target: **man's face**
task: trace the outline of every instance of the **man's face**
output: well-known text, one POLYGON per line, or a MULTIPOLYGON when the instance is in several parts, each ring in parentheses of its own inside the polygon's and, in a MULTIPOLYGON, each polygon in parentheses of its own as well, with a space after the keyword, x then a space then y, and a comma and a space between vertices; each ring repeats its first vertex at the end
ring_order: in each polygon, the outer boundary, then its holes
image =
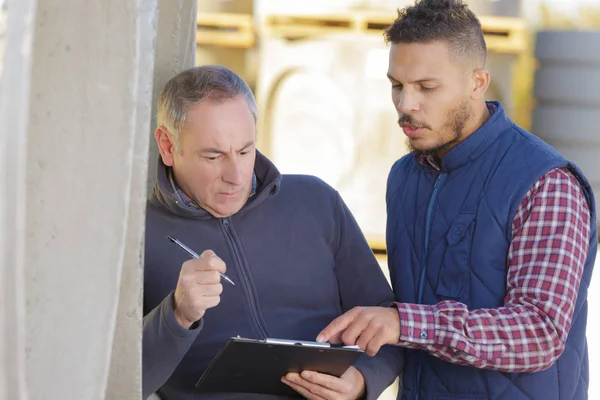
POLYGON ((452 147, 459 143, 463 138, 463 130, 473 114, 470 98, 472 91, 471 80, 465 64, 452 61, 447 45, 440 41, 426 43, 402 43, 392 44, 390 51, 388 74, 392 87, 392 98, 398 114, 399 124, 407 137, 409 148, 417 154, 433 154, 441 157, 452 147))
POLYGON ((223 102, 205 101, 189 107, 185 124, 180 135, 180 152, 174 150, 172 166, 177 184, 203 208, 214 216, 220 218, 231 216, 240 210, 248 199, 252 184, 252 176, 256 154, 255 145, 255 121, 247 101, 241 96, 223 102))

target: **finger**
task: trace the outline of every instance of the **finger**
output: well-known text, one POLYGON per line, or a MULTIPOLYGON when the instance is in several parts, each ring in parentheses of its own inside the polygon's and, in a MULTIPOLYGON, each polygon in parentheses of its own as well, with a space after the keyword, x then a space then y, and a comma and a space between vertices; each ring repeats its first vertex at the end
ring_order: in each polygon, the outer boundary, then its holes
POLYGON ((316 372, 312 371, 303 371, 300 376, 305 380, 313 384, 317 385, 334 393, 342 394, 347 393, 352 389, 351 385, 347 382, 337 377, 330 375, 316 372))
POLYGON ((328 400, 316 395, 311 393, 306 389, 298 385, 291 382, 284 377, 281 381, 285 384, 287 385, 297 392, 304 398, 311 400, 328 400))
POLYGON ((292 374, 296 376, 292 380, 288 379, 289 373, 286 377, 282 377, 281 381, 303 396, 305 398, 311 400, 325 400, 334 398, 332 397, 323 397, 316 393, 311 392, 311 390, 304 385, 309 384, 297 374, 292 374))
MULTIPOLYGON (((312 380, 316 379, 336 388, 340 386, 323 377, 317 378, 317 375, 325 375, 310 371, 303 371, 301 375, 295 374, 289 374, 285 377, 290 381, 302 387, 311 393, 327 399, 337 398, 342 393, 332 389, 319 383, 316 383, 312 380)), ((339 378, 328 376, 333 380, 339 380, 339 378)))
POLYGON ((214 270, 215 270, 221 273, 225 273, 226 271, 226 265, 224 261, 222 259, 215 255, 213 255, 208 259, 208 263, 209 269, 214 270))
POLYGON ((218 284, 221 282, 221 278, 219 272, 215 271, 196 271, 193 276, 194 282, 199 285, 207 285, 218 284))
POLYGON ((371 309, 368 326, 361 334, 357 343, 361 349, 363 349, 371 356, 375 356, 382 346, 388 344, 396 345, 399 339, 399 317, 396 309, 392 309, 383 308, 379 309, 371 309))
POLYGON ((223 285, 220 283, 213 283, 211 284, 201 284, 197 286, 195 291, 198 295, 205 296, 218 296, 222 293, 223 289, 223 285))
POLYGON ((341 343, 341 334, 355 318, 360 312, 360 308, 355 308, 336 318, 326 327, 317 335, 316 341, 320 342, 341 343))
POLYGON ((198 302, 197 306, 200 308, 206 309, 216 307, 220 302, 220 296, 202 296, 198 302))
POLYGON ((381 320, 381 323, 375 324, 371 324, 376 330, 373 338, 367 346, 366 351, 370 356, 375 356, 382 346, 387 344, 396 345, 399 339, 399 324, 394 317, 390 320, 381 320))
POLYGON ((217 256, 213 252, 213 255, 209 256, 201 256, 201 258, 188 260, 184 264, 185 270, 202 271, 213 270, 222 273, 226 273, 226 267, 224 261, 217 256))
POLYGON ((381 347, 386 344, 386 340, 384 335, 382 334, 376 334, 366 347, 365 350, 369 356, 373 357, 376 356, 381 347))
POLYGON ((365 313, 360 313, 341 335, 341 338, 344 344, 349 345, 355 345, 359 337, 363 332, 368 327, 370 319, 369 315, 365 313))
MULTIPOLYGON (((370 323, 363 331, 357 341, 356 345, 358 345, 361 349, 366 351, 366 350, 371 342, 373 340, 377 333, 377 328, 374 324, 370 323)), ((367 354, 372 355, 367 352, 367 354)))
POLYGON ((211 267, 209 262, 210 258, 204 257, 205 258, 191 259, 184 262, 182 270, 187 273, 192 272, 200 272, 204 271, 215 270, 211 267))
POLYGON ((216 255, 214 251, 209 249, 207 249, 201 253, 200 258, 208 258, 212 256, 216 255))

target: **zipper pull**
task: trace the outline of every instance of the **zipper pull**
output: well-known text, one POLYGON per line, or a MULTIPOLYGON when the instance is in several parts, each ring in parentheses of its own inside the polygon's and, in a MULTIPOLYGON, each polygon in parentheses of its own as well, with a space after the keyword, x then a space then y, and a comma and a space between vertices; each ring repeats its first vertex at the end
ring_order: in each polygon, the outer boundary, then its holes
POLYGON ((229 221, 227 217, 225 218, 223 218, 222 222, 225 227, 228 227, 229 225, 229 221))

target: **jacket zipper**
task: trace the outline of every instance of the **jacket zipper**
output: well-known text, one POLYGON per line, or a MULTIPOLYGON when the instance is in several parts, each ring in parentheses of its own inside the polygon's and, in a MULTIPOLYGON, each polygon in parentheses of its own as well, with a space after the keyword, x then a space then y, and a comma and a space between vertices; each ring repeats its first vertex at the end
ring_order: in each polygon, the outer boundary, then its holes
MULTIPOLYGON (((428 206, 426 217, 426 224, 424 240, 424 250, 421 273, 419 280, 418 301, 416 303, 421 304, 423 300, 425 280, 426 280, 426 274, 429 244, 429 239, 432 220, 434 208, 436 203, 440 188, 444 183, 447 177, 447 173, 441 173, 437 178, 435 182, 434 187, 428 206)), ((423 354, 420 354, 416 378, 417 382, 413 398, 419 400, 420 396, 419 392, 420 390, 421 374, 422 368, 423 354)))
POLYGON ((223 218, 222 223, 226 238, 229 240, 236 261, 239 266, 240 275, 242 282, 242 287, 250 308, 251 315, 257 329, 264 340, 268 337, 267 330, 260 321, 259 314, 260 312, 257 306, 257 302, 251 292, 251 284, 248 275, 248 267, 245 263, 243 258, 241 255, 242 251, 232 232, 233 228, 231 225, 229 218, 223 218))

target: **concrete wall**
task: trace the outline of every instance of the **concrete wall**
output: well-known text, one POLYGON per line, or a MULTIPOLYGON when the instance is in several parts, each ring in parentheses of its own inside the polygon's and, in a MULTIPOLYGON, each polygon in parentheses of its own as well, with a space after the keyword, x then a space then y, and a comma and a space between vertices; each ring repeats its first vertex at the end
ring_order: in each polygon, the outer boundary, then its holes
MULTIPOLYGON (((146 21, 153 11, 143 6, 144 0, 39 0, 36 14, 27 153, 26 298, 27 385, 31 399, 103 399, 106 393, 119 301, 120 285, 124 271, 139 275, 139 259, 123 268, 129 243, 133 245, 132 253, 140 253, 140 226, 129 226, 129 217, 136 219, 146 203, 139 196, 133 197, 140 179, 145 180, 144 169, 135 164, 147 152, 147 141, 138 142, 135 137, 141 132, 140 119, 150 108, 147 86, 152 83, 151 64, 140 50, 148 51, 144 44, 155 35, 154 27, 146 21)), ((140 355, 139 344, 136 339, 131 350, 122 355, 138 367, 140 355)), ((138 278, 127 282, 136 302, 140 288, 138 278)), ((129 377, 139 376, 139 366, 129 377)), ((121 393, 121 398, 135 398, 127 393, 121 393)), ((135 308, 139 326, 139 306, 135 308)))
POLYGON ((0 176, 0 400, 140 399, 141 393, 142 260, 149 149, 156 98, 167 79, 177 72, 194 64, 196 1, 142 0, 0 0, 0 158, 3 172, 0 176))
POLYGON ((139 70, 138 83, 138 94, 142 101, 138 104, 136 128, 137 132, 134 144, 134 156, 130 206, 125 245, 125 252, 116 329, 114 339, 108 387, 106 399, 120 400, 126 392, 130 398, 140 398, 141 394, 141 353, 142 289, 143 273, 141 266, 143 259, 143 234, 145 223, 145 208, 135 206, 145 201, 149 187, 153 184, 155 173, 155 163, 158 153, 153 136, 155 127, 156 101, 167 80, 177 73, 194 65, 196 14, 196 2, 192 0, 174 2, 169 0, 148 0, 142 3, 140 33, 148 29, 157 31, 156 38, 150 35, 142 36, 138 46, 141 64, 148 67, 139 70))
POLYGON ((135 116, 135 125, 133 143, 133 157, 131 165, 131 177, 128 209, 127 226, 125 234, 124 255, 115 333, 113 340, 108 384, 105 400, 119 400, 125 397, 135 399, 141 398, 141 363, 142 315, 143 249, 145 222, 145 200, 147 196, 147 174, 150 121, 153 100, 152 96, 155 46, 155 36, 148 32, 156 32, 158 13, 158 0, 145 0, 141 5, 139 17, 137 49, 140 67, 137 71, 136 89, 137 103, 134 108, 135 116))
POLYGON ((29 80, 31 63, 33 20, 36 0, 0 0, 0 160, 2 173, 0 173, 0 400, 23 400, 27 399, 25 380, 25 343, 24 339, 25 321, 24 263, 25 187, 27 107, 29 95, 29 80))
MULTIPOLYGON (((159 10, 154 69, 153 104, 151 118, 151 135, 156 127, 156 100, 168 80, 180 71, 193 67, 195 63, 196 41, 196 14, 197 0, 160 0, 159 5, 159 10)), ((156 162, 158 155, 158 149, 152 135, 150 142, 150 149, 148 173, 148 187, 151 188, 156 178, 156 162)))

